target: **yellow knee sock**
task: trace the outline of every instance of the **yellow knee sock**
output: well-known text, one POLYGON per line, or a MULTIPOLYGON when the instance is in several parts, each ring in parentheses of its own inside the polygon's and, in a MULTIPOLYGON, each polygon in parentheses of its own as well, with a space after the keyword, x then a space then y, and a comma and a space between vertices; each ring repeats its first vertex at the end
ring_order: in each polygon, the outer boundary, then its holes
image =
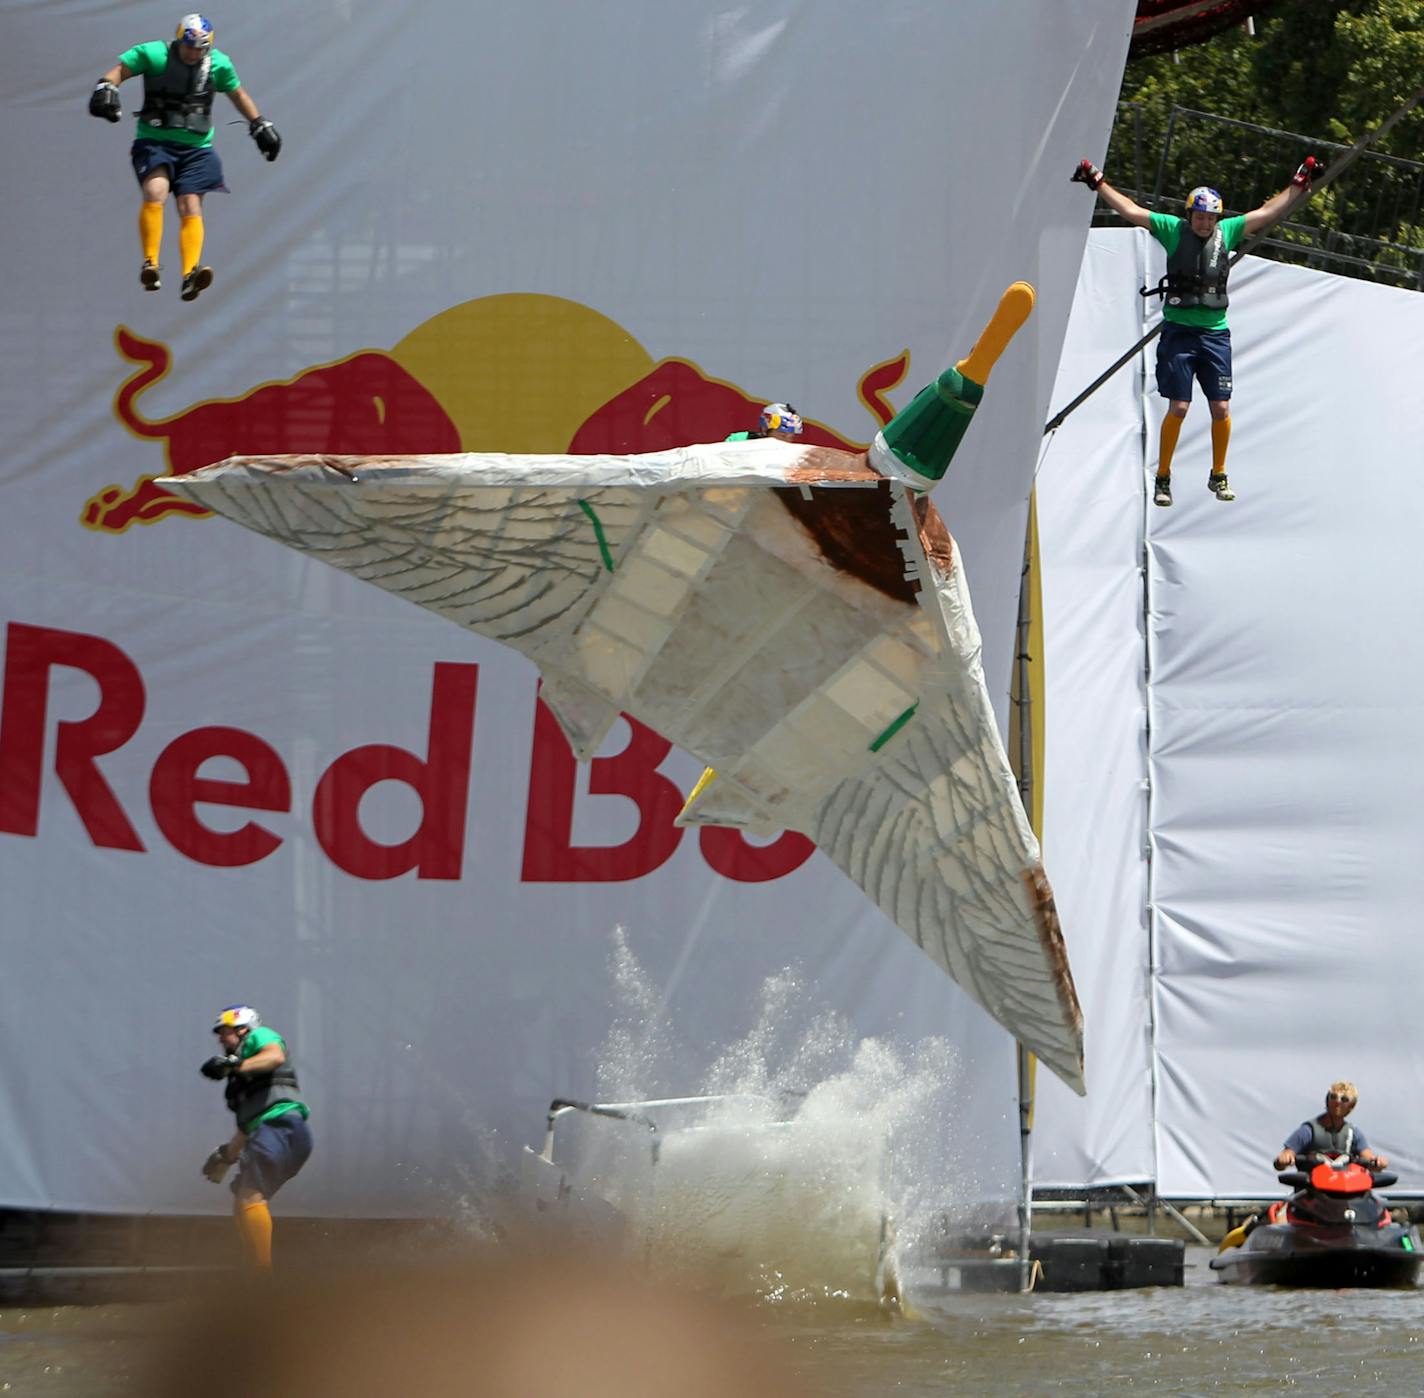
POLYGON ((1211 420, 1212 451, 1212 475, 1224 472, 1227 452, 1231 431, 1231 419, 1229 415, 1224 418, 1211 420))
POLYGON ((1161 429, 1157 475, 1160 477, 1169 475, 1172 461, 1184 419, 1168 412, 1162 422, 1161 429))
POLYGON ((272 1265, 272 1220, 267 1203, 261 1199, 237 1206, 236 1221, 250 1264, 259 1270, 270 1270, 272 1265))
POLYGON ((180 227, 180 246, 183 268, 185 278, 198 265, 201 255, 204 238, 204 227, 201 215, 182 216, 180 227))
POLYGON ((143 259, 158 265, 164 214, 164 204, 145 200, 141 205, 139 219, 139 227, 143 259))

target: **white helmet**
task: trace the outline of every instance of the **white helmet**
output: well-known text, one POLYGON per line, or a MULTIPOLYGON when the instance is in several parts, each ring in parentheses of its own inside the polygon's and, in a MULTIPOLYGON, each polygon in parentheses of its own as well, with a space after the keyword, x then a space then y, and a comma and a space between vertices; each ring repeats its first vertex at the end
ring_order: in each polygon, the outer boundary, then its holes
POLYGON ((1202 186, 1192 189, 1185 201, 1186 212, 1190 215, 1196 211, 1221 216, 1224 207, 1222 197, 1214 188, 1202 186))
POLYGON ((212 48, 214 31, 211 21, 199 13, 188 13, 178 22, 176 33, 177 40, 193 48, 208 50, 212 48))
POLYGON ((788 403, 776 402, 765 405, 760 414, 760 430, 765 433, 775 433, 785 436, 801 435, 803 431, 802 417, 788 403))
POLYGON ((225 1028, 247 1031, 259 1026, 261 1022, 260 1016, 256 1010, 246 1005, 234 1005, 223 1009, 218 1016, 213 1026, 214 1034, 225 1028))

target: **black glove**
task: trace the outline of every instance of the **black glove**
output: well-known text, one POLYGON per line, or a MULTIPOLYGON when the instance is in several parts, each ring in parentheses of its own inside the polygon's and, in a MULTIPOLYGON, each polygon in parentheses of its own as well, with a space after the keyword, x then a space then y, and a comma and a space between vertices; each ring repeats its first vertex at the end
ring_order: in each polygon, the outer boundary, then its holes
POLYGON ((88 110, 90 115, 117 123, 121 118, 121 105, 119 93, 115 84, 106 80, 101 80, 90 95, 88 110))
POLYGON ((1322 174, 1325 168, 1313 155, 1307 157, 1294 174, 1291 181, 1291 185, 1309 190, 1313 179, 1322 174))
POLYGON ((235 1054, 227 1056, 214 1056, 205 1061, 200 1067, 200 1071, 205 1077, 216 1080, 224 1079, 233 1071, 239 1061, 235 1054))
POLYGON ((263 118, 257 118, 249 123, 249 132, 262 155, 270 162, 277 158, 282 144, 280 136, 271 122, 263 118))
POLYGON ((227 1154, 227 1147, 226 1143, 214 1149, 205 1161, 202 1167, 202 1173, 210 1182, 221 1183, 232 1163, 227 1154))
POLYGON ((1103 172, 1086 159, 1082 159, 1079 163, 1071 177, 1071 181, 1084 183, 1092 190, 1096 191, 1104 180, 1103 172))

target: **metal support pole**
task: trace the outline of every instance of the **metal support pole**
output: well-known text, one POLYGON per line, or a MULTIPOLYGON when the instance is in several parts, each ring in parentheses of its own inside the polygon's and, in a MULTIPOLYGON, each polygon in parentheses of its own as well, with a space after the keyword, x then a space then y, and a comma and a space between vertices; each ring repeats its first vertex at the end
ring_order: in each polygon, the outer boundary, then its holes
POLYGON ((1160 206, 1167 165, 1177 117, 1178 108, 1174 103, 1169 111, 1168 121, 1153 187, 1150 207, 1155 209, 1160 206))
POLYGON ((1136 187, 1139 193, 1143 192, 1144 140, 1141 108, 1139 104, 1134 104, 1134 172, 1136 187))
POLYGON ((1032 1282, 1032 1269, 1030 1243, 1032 1222, 1031 1143, 1033 1096, 1033 1077, 1030 1052, 1019 1043, 1016 1047, 1017 1061, 1020 1128, 1021 1170, 1019 1213, 1020 1232, 1018 1254, 1020 1292, 1029 1292, 1032 1282))
MULTIPOLYGON (((1157 1203, 1198 1243, 1205 1246, 1210 1246, 1210 1240, 1178 1210, 1167 1200, 1158 1198, 1157 1203)), ((1129 1186, 1122 1184, 1121 1189, 1135 1202, 1140 1204, 1144 1203, 1141 1196, 1129 1186)))
MULTIPOLYGON (((1012 720, 1015 730, 1012 750, 1021 803, 1037 836, 1041 822, 1035 818, 1039 796, 1036 786, 1034 725, 1030 668, 1033 662, 1030 641, 1034 617, 1035 576, 1033 570, 1036 517, 1034 501, 1031 496, 1026 528, 1017 622, 1012 692, 1012 720)), ((1021 1175, 1019 1209, 1019 1285, 1022 1293, 1032 1289, 1033 1272, 1030 1248, 1032 1217, 1031 1154, 1035 1071, 1033 1055, 1021 1044, 1016 1045, 1020 1134, 1021 1175)))

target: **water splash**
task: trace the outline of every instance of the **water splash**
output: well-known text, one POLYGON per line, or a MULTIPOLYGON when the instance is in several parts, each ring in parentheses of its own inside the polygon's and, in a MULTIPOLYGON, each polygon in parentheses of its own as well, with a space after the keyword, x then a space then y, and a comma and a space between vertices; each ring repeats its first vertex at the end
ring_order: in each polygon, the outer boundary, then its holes
POLYGON ((637 1104, 629 1121, 583 1118, 566 1139, 570 1174, 581 1194, 603 1200, 619 1212, 624 1248, 669 1280, 779 1301, 880 1300, 895 1287, 901 1259, 960 1202, 975 1195, 966 1154, 953 1134, 959 1074, 955 1051, 936 1037, 907 1046, 854 1037, 844 1017, 819 1008, 813 991, 789 968, 765 980, 754 1024, 741 1039, 712 1051, 703 1066, 620 929, 615 932, 611 964, 620 1003, 598 1064, 601 1100, 637 1104), (674 1094, 707 1100, 655 1103, 674 1094))
POLYGON ((673 1089, 663 1076, 676 1060, 676 1036, 663 999, 630 948, 624 927, 614 928, 611 961, 616 1010, 613 1023, 598 1058, 597 1082, 601 1100, 641 1100, 671 1095, 673 1089))

